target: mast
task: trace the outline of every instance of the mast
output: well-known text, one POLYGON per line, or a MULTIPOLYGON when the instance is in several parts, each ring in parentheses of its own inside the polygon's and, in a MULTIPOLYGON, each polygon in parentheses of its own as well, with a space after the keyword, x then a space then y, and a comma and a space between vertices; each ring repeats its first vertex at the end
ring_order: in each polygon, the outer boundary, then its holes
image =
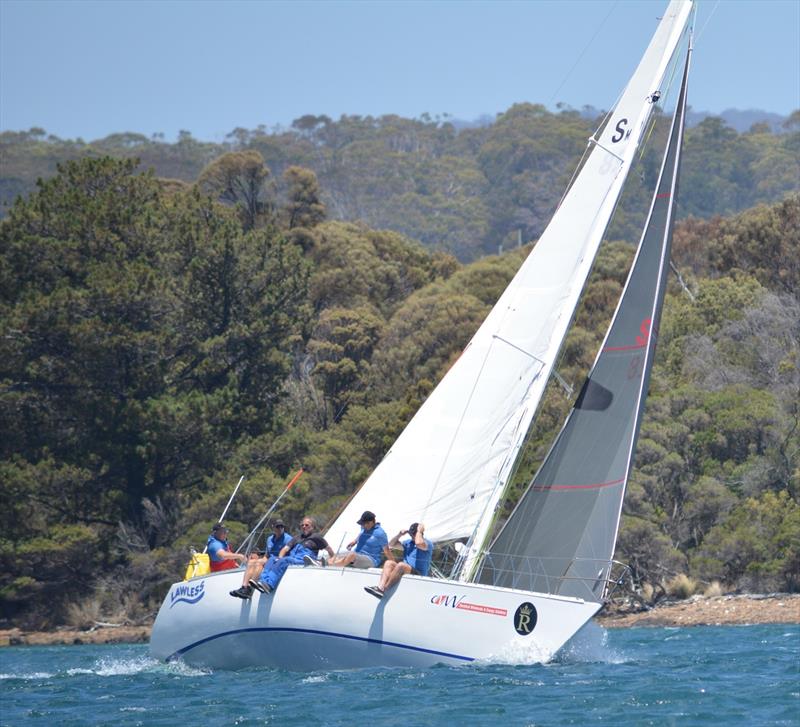
POLYGON ((489 549, 479 578, 480 582, 585 598, 602 599, 616 542, 625 490, 631 469, 651 372, 668 273, 684 126, 688 75, 691 52, 691 43, 684 64, 682 81, 660 174, 636 256, 622 295, 600 351, 573 408, 555 442, 524 495, 489 549))

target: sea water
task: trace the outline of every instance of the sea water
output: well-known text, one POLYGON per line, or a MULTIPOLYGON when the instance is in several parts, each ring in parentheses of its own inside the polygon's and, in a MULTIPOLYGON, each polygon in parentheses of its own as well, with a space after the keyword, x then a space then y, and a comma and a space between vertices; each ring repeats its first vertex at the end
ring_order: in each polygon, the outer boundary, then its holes
POLYGON ((149 656, 147 645, 12 647, 0 649, 0 722, 4 725, 30 724, 67 725, 274 725, 303 724, 311 727, 369 725, 448 725, 619 725, 800 725, 800 625, 606 629, 592 623, 556 661, 540 665, 527 653, 506 654, 490 662, 454 667, 368 669, 301 673, 277 669, 251 669, 233 672, 159 663, 149 656))

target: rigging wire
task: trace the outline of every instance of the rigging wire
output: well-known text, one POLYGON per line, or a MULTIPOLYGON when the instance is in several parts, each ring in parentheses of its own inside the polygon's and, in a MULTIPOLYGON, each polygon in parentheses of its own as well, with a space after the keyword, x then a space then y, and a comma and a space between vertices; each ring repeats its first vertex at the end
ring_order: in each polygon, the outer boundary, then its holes
POLYGON ((567 72, 565 76, 548 101, 548 105, 552 103, 556 96, 567 82, 572 74, 580 63, 583 57, 599 34, 608 19, 614 11, 619 3, 619 0, 617 0, 612 6, 604 18, 598 26, 593 35, 584 47, 571 68, 567 72))
POLYGON ((714 4, 708 17, 705 21, 702 28, 699 30, 694 38, 695 42, 699 39, 702 34, 716 11, 720 3, 720 0, 716 0, 715 4, 714 4))

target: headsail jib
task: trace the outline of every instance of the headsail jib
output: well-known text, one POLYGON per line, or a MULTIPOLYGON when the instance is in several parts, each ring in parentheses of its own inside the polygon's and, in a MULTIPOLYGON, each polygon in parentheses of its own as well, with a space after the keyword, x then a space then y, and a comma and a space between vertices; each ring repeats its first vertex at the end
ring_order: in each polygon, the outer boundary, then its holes
POLYGON ((669 268, 670 247, 684 123, 689 55, 687 51, 682 80, 663 163, 644 231, 622 295, 603 344, 569 417, 531 484, 489 549, 479 576, 480 582, 576 597, 601 599, 605 594, 620 521, 622 503, 641 422, 669 268))
POLYGON ((504 491, 514 471, 518 457, 550 376, 609 220, 613 212, 653 110, 649 97, 660 84, 689 17, 690 0, 674 0, 670 5, 638 67, 592 147, 550 223, 465 350, 418 411, 386 456, 327 532, 330 542, 348 541, 355 534, 357 517, 365 508, 377 512, 386 531, 398 530, 419 519, 426 523, 428 537, 438 542, 467 538, 471 544, 459 577, 470 579, 504 491))

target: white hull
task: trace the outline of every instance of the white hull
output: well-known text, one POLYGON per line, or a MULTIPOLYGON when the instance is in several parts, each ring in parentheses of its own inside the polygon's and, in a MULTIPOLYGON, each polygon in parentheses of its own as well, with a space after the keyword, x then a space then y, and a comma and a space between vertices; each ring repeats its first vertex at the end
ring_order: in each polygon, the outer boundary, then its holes
POLYGON ((375 666, 428 666, 438 663, 454 665, 479 660, 529 659, 547 661, 600 609, 600 603, 439 579, 407 576, 381 601, 363 591, 364 586, 377 584, 379 571, 335 568, 290 567, 273 595, 254 594, 250 602, 233 598, 228 593, 241 584, 242 570, 228 571, 174 584, 163 602, 152 631, 151 654, 161 660, 180 659, 193 665, 232 669, 258 665, 294 669, 353 668, 375 666), (529 633, 520 636, 515 626, 529 629, 529 633), (523 604, 534 606, 529 612, 523 604))

